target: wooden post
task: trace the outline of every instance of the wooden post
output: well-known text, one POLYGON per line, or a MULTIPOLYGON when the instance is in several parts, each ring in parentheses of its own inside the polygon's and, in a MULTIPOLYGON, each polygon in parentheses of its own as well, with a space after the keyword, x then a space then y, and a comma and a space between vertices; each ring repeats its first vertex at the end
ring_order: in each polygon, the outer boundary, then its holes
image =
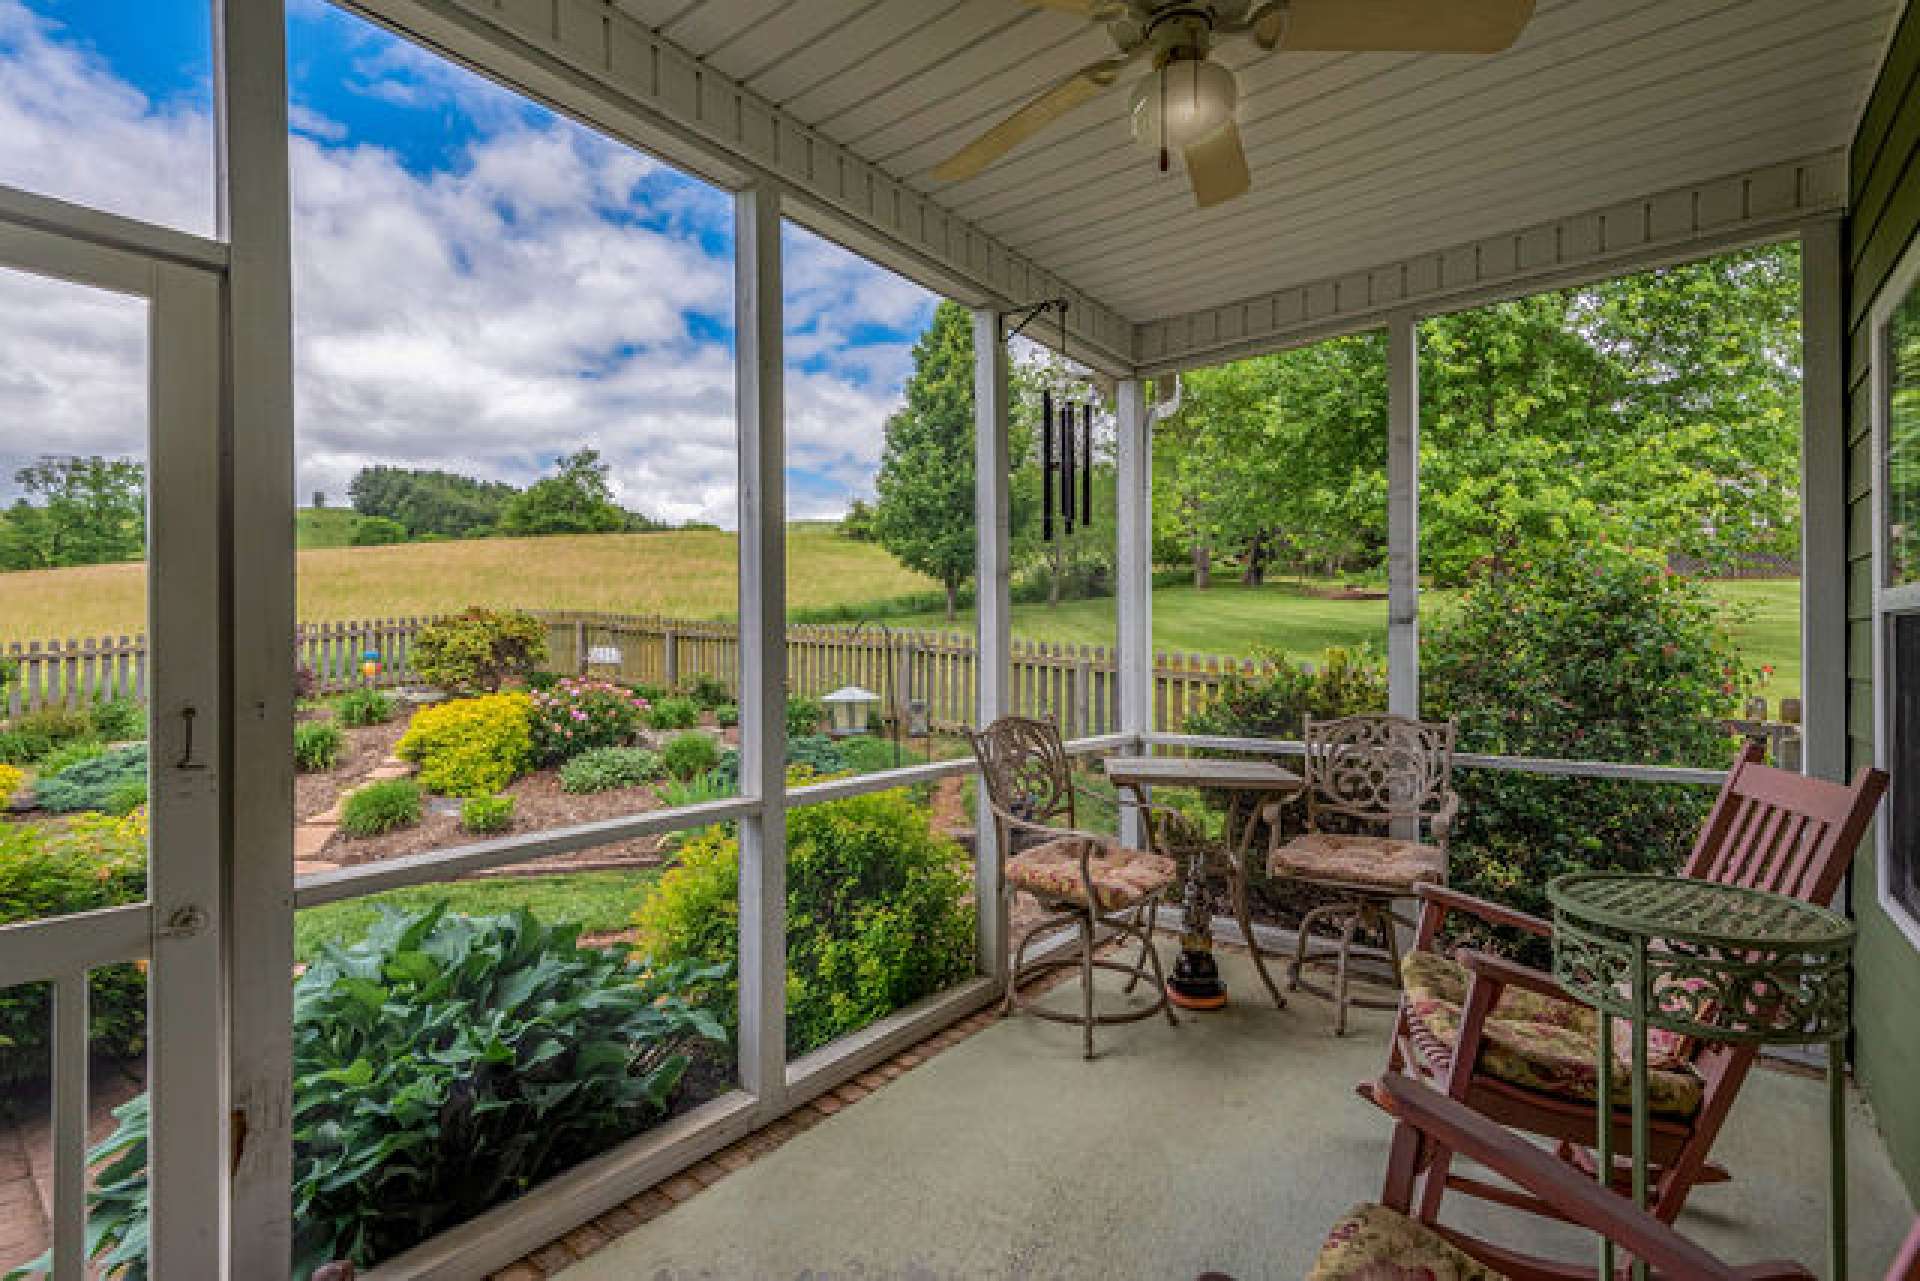
POLYGON ((1389 711, 1411 717, 1419 716, 1419 567, 1418 544, 1419 476, 1419 388, 1417 316, 1407 310, 1392 314, 1388 327, 1388 486, 1389 626, 1388 641, 1389 711))
POLYGON ((781 200, 777 188, 756 185, 735 196, 737 430, 739 457, 739 555, 740 787, 760 802, 760 812, 741 821, 739 832, 739 1069, 742 1087, 758 1099, 762 1116, 770 1120, 785 1111, 786 1075, 785 1023, 786 921, 785 776, 785 529, 781 200))
POLYGON ((680 677, 680 668, 677 632, 670 626, 662 632, 663 674, 663 682, 666 689, 670 691, 678 689, 680 677))
MULTIPOLYGON (((230 994, 227 1069, 231 1115, 246 1128, 244 1142, 230 1142, 227 1275, 281 1281, 291 1273, 291 1203, 292 846, 293 774, 290 752, 295 619, 294 464, 285 19, 283 0, 220 0, 215 7, 220 219, 231 252, 226 294, 230 531, 232 723, 228 742, 231 827, 226 857, 230 911, 224 923, 230 994)), ((145 691, 145 648, 136 658, 135 684, 145 691)), ((185 1188, 187 1196, 208 1195, 211 1185, 185 1188)))
MULTIPOLYGON (((1010 709, 1011 649, 1010 607, 1009 372, 999 313, 979 307, 974 312, 976 448, 976 565, 978 698, 975 723, 984 727, 1010 709)), ((1004 983, 1007 976, 1007 905, 1002 891, 1000 859, 994 827, 982 787, 976 813, 975 899, 978 906, 977 962, 981 972, 1004 983)))
POLYGON ((1848 619, 1846 386, 1843 368, 1846 338, 1842 300, 1843 254, 1841 221, 1834 217, 1803 230, 1801 270, 1803 344, 1801 621, 1803 665, 1802 756, 1806 773, 1838 782, 1847 778, 1847 665, 1848 619))
MULTIPOLYGON (((1117 705, 1116 725, 1120 733, 1141 736, 1154 730, 1154 666, 1152 644, 1152 561, 1151 420, 1146 408, 1144 383, 1137 379, 1120 380, 1116 390, 1117 429, 1116 568, 1117 608, 1117 675, 1112 687, 1117 705)), ((1124 844, 1140 848, 1145 837, 1137 807, 1122 807, 1120 837, 1124 844)))

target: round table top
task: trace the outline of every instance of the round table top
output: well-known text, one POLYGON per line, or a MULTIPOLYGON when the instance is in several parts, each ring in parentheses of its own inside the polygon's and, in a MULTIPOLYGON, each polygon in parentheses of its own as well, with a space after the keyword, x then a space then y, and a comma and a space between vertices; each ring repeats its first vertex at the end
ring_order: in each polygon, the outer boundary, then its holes
POLYGON ((1785 945, 1823 950, 1849 947, 1857 930, 1853 922, 1835 911, 1780 893, 1679 876, 1615 872, 1587 872, 1562 875, 1550 881, 1546 893, 1557 914, 1614 932, 1667 941, 1696 941, 1720 946, 1764 948, 1785 945))
POLYGON ((1120 785, 1210 788, 1238 791, 1293 791, 1301 785, 1303 779, 1296 773, 1269 761, 1240 759, 1118 756, 1102 759, 1102 767, 1110 780, 1120 785))

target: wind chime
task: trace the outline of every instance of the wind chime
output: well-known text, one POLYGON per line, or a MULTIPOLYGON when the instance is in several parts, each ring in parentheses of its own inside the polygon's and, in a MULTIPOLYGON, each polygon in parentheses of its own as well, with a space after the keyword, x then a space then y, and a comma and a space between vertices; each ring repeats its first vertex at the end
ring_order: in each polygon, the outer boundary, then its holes
MULTIPOLYGON (((1093 408, 1090 398, 1077 400, 1065 389, 1057 396, 1052 386, 1042 390, 1041 420, 1042 488, 1042 536, 1047 543, 1055 542, 1057 527, 1070 537, 1077 523, 1090 526, 1092 518, 1092 430, 1093 408), (1061 519, 1056 523, 1056 500, 1061 519)), ((1052 309, 1059 313, 1059 353, 1064 364, 1067 355, 1066 298, 1046 300, 1030 308, 1008 336, 1018 336, 1035 318, 1052 309)))

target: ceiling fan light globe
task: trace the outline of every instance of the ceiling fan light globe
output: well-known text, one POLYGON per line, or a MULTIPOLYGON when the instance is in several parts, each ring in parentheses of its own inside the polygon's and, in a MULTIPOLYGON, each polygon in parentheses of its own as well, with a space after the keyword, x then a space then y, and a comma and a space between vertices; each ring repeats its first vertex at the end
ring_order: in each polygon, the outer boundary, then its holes
POLYGON ((1181 57, 1139 79, 1131 93, 1130 114, 1134 138, 1142 146, 1156 151, 1163 145, 1175 151, 1209 137, 1233 119, 1237 103, 1237 86, 1232 72, 1215 62, 1181 57))

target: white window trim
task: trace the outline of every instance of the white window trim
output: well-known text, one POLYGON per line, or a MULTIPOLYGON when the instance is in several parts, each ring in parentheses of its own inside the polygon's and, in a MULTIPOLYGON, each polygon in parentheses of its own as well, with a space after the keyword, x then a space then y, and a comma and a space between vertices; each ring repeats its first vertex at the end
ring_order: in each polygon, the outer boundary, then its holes
MULTIPOLYGON (((1888 552, 1886 522, 1887 491, 1888 375, 1882 340, 1896 308, 1909 292, 1920 287, 1920 239, 1906 250, 1883 286, 1870 312, 1868 354, 1871 395, 1871 433, 1872 641, 1875 766, 1888 770, 1891 732, 1888 715, 1892 684, 1887 655, 1887 620, 1892 615, 1920 612, 1920 583, 1886 586, 1888 552)), ((1902 901, 1893 891, 1893 861, 1890 838, 1891 788, 1875 824, 1876 896, 1881 910, 1898 926, 1914 948, 1920 951, 1920 910, 1902 901)))

